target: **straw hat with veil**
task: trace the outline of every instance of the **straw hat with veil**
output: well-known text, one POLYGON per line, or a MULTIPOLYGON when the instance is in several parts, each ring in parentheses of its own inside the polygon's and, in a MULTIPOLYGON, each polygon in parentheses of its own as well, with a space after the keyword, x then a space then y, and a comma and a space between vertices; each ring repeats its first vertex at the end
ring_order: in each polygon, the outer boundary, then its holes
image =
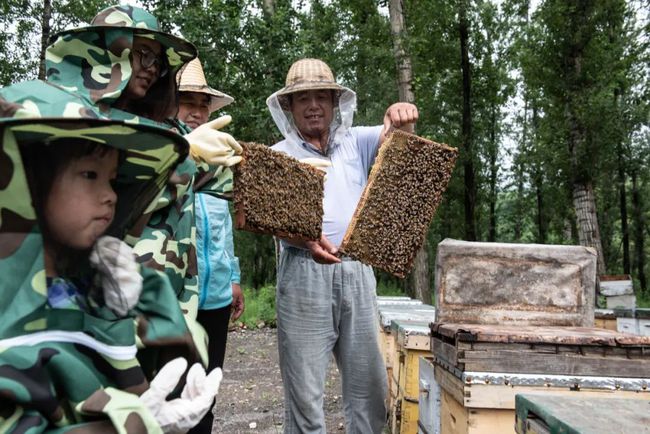
POLYGON ((352 125, 354 112, 356 108, 356 93, 350 89, 337 83, 331 69, 323 60, 307 58, 299 60, 292 64, 286 77, 285 86, 268 97, 266 103, 276 124, 284 137, 290 142, 301 143, 303 140, 300 133, 297 129, 291 113, 291 95, 298 92, 312 90, 332 90, 334 94, 334 114, 329 136, 330 143, 335 143, 346 134, 352 125))

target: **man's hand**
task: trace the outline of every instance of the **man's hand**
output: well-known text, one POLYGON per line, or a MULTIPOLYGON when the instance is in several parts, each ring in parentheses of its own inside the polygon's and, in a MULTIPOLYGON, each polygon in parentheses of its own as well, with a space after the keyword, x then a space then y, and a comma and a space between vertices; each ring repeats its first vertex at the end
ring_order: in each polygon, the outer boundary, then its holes
POLYGON ((243 150, 241 146, 231 135, 217 130, 231 123, 231 116, 223 116, 198 127, 188 134, 184 136, 190 145, 190 154, 193 159, 198 162, 204 162, 213 166, 224 166, 228 167, 239 163, 243 157, 236 156, 242 154, 243 150))
POLYGON ((233 300, 231 306, 231 319, 234 321, 238 319, 243 313, 245 309, 245 305, 244 296, 239 283, 232 283, 232 288, 233 300))
POLYGON ((410 103, 400 102, 391 105, 386 111, 383 122, 384 126, 380 138, 380 144, 384 141, 393 128, 398 128, 406 131, 407 129, 413 130, 412 125, 416 123, 418 119, 418 111, 416 106, 410 103))
POLYGON ((214 398, 217 394, 222 377, 221 368, 216 368, 207 376, 202 366, 198 363, 192 366, 188 372, 185 386, 181 393, 180 398, 169 400, 165 399, 175 388, 187 366, 187 361, 182 358, 177 358, 164 365, 150 384, 150 388, 141 395, 140 399, 150 411, 161 427, 163 432, 167 434, 177 434, 184 433, 195 426, 211 408, 214 398))
POLYGON ((304 244, 309 250, 315 262, 323 264, 329 264, 340 263, 341 261, 336 255, 338 248, 331 243, 323 234, 319 241, 308 241, 304 244))

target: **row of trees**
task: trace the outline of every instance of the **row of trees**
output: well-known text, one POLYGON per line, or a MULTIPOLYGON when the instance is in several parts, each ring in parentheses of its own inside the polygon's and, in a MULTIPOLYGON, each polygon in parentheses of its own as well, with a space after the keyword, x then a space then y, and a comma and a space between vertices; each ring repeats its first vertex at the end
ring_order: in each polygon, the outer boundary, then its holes
MULTIPOLYGON (((403 283, 380 273, 380 282, 401 286, 421 298, 428 298, 437 242, 446 237, 485 241, 584 244, 597 249, 600 274, 632 273, 641 292, 647 291, 648 205, 650 191, 649 146, 650 47, 649 0, 544 0, 533 6, 529 0, 421 0, 417 1, 335 0, 325 1, 253 0, 143 0, 143 4, 161 19, 165 29, 179 33, 196 44, 212 85, 234 96, 237 101, 226 109, 235 119, 229 131, 239 139, 271 144, 281 139, 265 107, 265 98, 283 85, 286 72, 293 61, 304 56, 321 58, 331 66, 340 80, 358 93, 357 124, 378 124, 386 107, 397 99, 416 102, 421 114, 416 133, 459 148, 460 158, 445 198, 432 225, 412 279, 403 283)), ((0 79, 4 85, 38 74, 38 59, 23 54, 37 51, 28 45, 46 39, 40 35, 89 20, 107 2, 70 0, 41 4, 3 0, 3 27, 8 30, 0 40, 0 79)), ((246 283, 257 287, 274 280, 274 250, 271 238, 237 232, 236 243, 246 283)))

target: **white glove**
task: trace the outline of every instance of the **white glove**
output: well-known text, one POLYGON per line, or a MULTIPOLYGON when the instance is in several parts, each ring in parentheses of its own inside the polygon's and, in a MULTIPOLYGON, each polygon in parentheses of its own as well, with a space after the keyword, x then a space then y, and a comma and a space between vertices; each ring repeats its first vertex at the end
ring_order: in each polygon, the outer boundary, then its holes
MULTIPOLYGON (((307 164, 327 174, 327 168, 332 166, 332 163, 328 160, 323 159, 313 157, 315 158, 308 158, 300 159, 299 162, 307 164)), ((323 178, 324 182, 328 179, 326 174, 323 178)))
POLYGON ((151 382, 149 389, 142 394, 140 398, 160 425, 164 433, 169 434, 185 433, 196 425, 211 408, 214 398, 217 394, 222 377, 222 372, 220 368, 216 368, 207 376, 202 366, 198 362, 190 368, 186 378, 186 385, 181 393, 181 397, 170 401, 166 400, 167 395, 173 391, 187 367, 187 361, 183 358, 176 358, 165 365, 151 382))
POLYGON ((188 134, 183 137, 189 142, 190 148, 190 154, 193 159, 198 162, 204 162, 213 166, 224 166, 228 167, 239 163, 243 158, 235 155, 241 155, 243 151, 241 146, 231 135, 217 130, 231 123, 231 116, 226 115, 198 127, 188 134))
POLYGON ((110 236, 101 236, 93 247, 90 257, 90 263, 99 273, 99 284, 103 290, 104 303, 119 316, 125 316, 138 302, 142 289, 143 280, 138 263, 136 261, 131 247, 121 240, 110 236))

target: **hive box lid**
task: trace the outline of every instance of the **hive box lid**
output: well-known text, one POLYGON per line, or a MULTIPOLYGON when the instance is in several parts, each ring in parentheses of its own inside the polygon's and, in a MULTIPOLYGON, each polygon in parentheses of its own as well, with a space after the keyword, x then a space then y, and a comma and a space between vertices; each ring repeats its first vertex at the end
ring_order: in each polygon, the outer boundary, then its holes
POLYGON ((439 243, 436 261, 435 301, 437 312, 437 322, 448 322, 486 324, 550 325, 591 327, 594 323, 594 298, 596 278, 596 253, 593 248, 578 246, 469 242, 447 239, 439 243))

